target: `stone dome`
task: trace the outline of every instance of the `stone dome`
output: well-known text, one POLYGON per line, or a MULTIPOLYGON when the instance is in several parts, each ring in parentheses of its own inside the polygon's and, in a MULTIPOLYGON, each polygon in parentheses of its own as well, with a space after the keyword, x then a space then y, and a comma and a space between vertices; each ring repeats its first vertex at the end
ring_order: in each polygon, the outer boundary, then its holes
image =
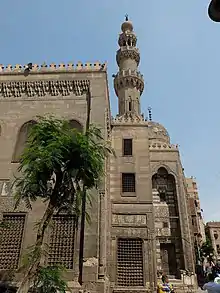
POLYGON ((123 23, 122 22, 121 29, 123 33, 124 31, 124 34, 127 30, 128 31, 132 32, 133 30, 133 25, 131 21, 128 20, 126 21, 123 23))
POLYGON ((150 121, 148 121, 148 130, 149 140, 152 142, 163 142, 169 144, 170 144, 170 138, 168 133, 166 129, 160 124, 156 122, 150 121))

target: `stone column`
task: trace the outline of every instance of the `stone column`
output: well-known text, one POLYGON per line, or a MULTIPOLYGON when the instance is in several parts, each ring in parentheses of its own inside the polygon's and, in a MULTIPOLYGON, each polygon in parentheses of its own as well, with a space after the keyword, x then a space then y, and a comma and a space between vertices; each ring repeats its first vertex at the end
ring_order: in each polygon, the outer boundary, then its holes
POLYGON ((155 292, 157 284, 157 273, 156 254, 156 236, 154 224, 154 211, 152 206, 152 210, 150 214, 148 214, 148 241, 149 257, 148 255, 149 261, 149 277, 150 287, 153 293, 154 292, 155 292))
POLYGON ((178 172, 179 180, 176 179, 176 189, 178 202, 179 212, 180 225, 183 248, 184 257, 185 269, 190 270, 188 271, 193 272, 195 271, 193 259, 193 245, 191 241, 191 237, 190 230, 188 215, 187 210, 187 206, 185 192, 183 184, 181 180, 182 180, 183 176, 180 171, 180 166, 178 172))
POLYGON ((100 279, 104 279, 105 275, 105 257, 104 259, 105 253, 105 238, 106 228, 105 223, 106 223, 105 219, 106 215, 104 207, 105 207, 104 203, 105 197, 105 192, 104 190, 100 190, 99 193, 99 255, 98 274, 98 278, 100 279))

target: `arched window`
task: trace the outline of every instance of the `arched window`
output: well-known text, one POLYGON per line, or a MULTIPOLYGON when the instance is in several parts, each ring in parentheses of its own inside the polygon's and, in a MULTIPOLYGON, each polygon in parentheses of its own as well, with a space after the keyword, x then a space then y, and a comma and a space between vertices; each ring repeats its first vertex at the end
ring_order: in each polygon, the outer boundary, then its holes
POLYGON ((71 127, 78 130, 79 131, 83 131, 83 126, 80 124, 82 123, 80 123, 76 120, 73 119, 69 121, 71 127))
POLYGON ((25 147, 25 145, 27 141, 30 130, 33 125, 37 123, 35 122, 37 121, 31 120, 22 125, 20 129, 18 134, 16 143, 12 159, 13 164, 14 163, 18 163, 23 152, 25 147))
POLYGON ((162 167, 158 169, 157 173, 153 175, 152 180, 152 185, 153 189, 157 189, 163 186, 164 188, 167 187, 168 172, 167 171, 165 168, 162 167))

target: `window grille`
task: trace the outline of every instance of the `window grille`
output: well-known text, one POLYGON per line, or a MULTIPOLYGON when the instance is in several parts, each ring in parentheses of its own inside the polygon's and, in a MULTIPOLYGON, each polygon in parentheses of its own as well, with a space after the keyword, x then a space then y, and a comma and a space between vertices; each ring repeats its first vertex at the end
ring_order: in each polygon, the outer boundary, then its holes
POLYGON ((132 156, 132 139, 123 139, 123 155, 126 156, 132 156))
POLYGON ((3 215, 2 226, 0 229, 0 270, 17 269, 17 266, 18 267, 22 241, 24 229, 25 219, 25 215, 20 215, 6 214, 8 215, 3 215))
POLYGON ((143 246, 142 248, 143 243, 141 239, 118 239, 117 258, 117 277, 118 285, 121 286, 143 286, 144 284, 143 271, 143 246))
POLYGON ((133 173, 122 173, 122 190, 123 194, 125 192, 135 192, 135 174, 133 173))
POLYGON ((60 264, 67 268, 68 269, 73 269, 74 255, 74 249, 75 227, 75 216, 73 215, 57 215, 53 217, 52 226, 52 228, 50 240, 50 247, 49 251, 48 264, 51 265, 56 265, 60 264))

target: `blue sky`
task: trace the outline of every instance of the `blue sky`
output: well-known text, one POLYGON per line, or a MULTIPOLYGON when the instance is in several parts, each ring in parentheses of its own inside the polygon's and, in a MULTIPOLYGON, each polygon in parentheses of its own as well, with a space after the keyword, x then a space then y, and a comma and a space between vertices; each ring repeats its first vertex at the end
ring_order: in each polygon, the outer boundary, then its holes
POLYGON ((138 44, 141 54, 141 61, 140 70, 144 75, 146 84, 142 99, 142 111, 146 113, 149 104, 152 108, 153 120, 161 122, 168 130, 173 143, 179 143, 186 176, 196 176, 198 182, 201 201, 205 214, 205 220, 220 220, 219 202, 220 188, 220 137, 219 133, 220 119, 219 113, 220 103, 220 60, 219 56, 220 44, 220 24, 213 23, 207 16, 207 6, 210 0, 122 0, 118 1, 114 0, 65 0, 61 1, 53 0, 1 0, 0 8, 1 12, 0 25, 1 29, 0 46, 0 64, 11 64, 42 63, 78 62, 95 61, 99 60, 108 62, 109 82, 111 90, 111 103, 114 115, 117 110, 117 99, 112 88, 112 79, 111 75, 117 71, 115 56, 118 34, 126 12, 132 20, 138 37, 138 44))

